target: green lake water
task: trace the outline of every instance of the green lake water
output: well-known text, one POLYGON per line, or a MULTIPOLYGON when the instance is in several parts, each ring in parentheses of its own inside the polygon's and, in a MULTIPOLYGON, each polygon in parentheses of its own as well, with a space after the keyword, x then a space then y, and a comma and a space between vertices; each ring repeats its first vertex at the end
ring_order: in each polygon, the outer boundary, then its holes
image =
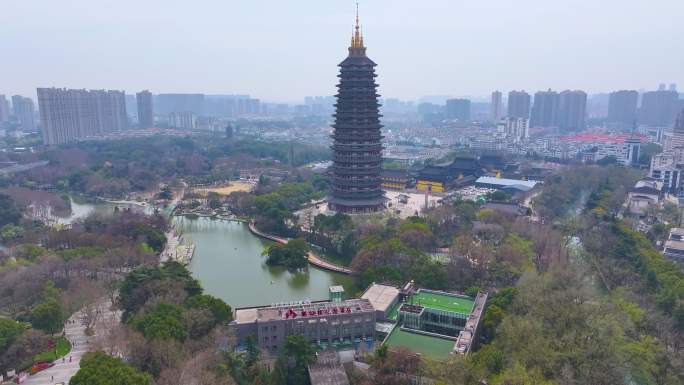
POLYGON ((285 269, 266 265, 265 258, 261 254, 268 242, 256 237, 249 232, 247 225, 243 223, 205 218, 174 217, 173 220, 177 230, 181 232, 196 245, 195 254, 190 266, 193 276, 199 280, 207 293, 219 297, 235 308, 270 304, 275 302, 299 300, 319 300, 328 298, 328 288, 332 285, 344 285, 348 295, 353 294, 353 277, 315 268, 310 266, 302 272, 290 272, 285 269))
MULTIPOLYGON (((282 301, 315 300, 327 299, 329 285, 344 285, 348 295, 354 295, 353 277, 316 268, 310 266, 302 272, 291 272, 279 267, 272 267, 265 264, 265 257, 260 255, 268 243, 249 232, 247 225, 237 222, 207 218, 172 217, 177 230, 194 243, 196 247, 194 257, 189 267, 195 278, 199 280, 207 293, 222 299, 234 308, 269 304, 282 301)), ((102 201, 90 202, 74 196, 71 203, 72 212, 69 217, 57 218, 58 223, 69 223, 84 218, 93 213, 112 214, 116 207, 149 212, 151 208, 132 205, 107 203, 102 201)))

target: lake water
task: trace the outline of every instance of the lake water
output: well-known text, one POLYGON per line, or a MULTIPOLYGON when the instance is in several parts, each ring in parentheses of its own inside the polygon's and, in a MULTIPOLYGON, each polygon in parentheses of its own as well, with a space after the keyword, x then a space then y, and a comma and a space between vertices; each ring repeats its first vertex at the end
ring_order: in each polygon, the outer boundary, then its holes
MULTIPOLYGON (((356 294, 352 276, 327 271, 310 266, 302 272, 293 273, 279 267, 272 267, 265 264, 266 258, 260 255, 269 243, 253 235, 244 223, 206 218, 173 217, 172 220, 178 231, 195 244, 195 255, 189 267, 195 278, 199 280, 207 293, 222 299, 234 308, 241 307, 264 305, 282 301, 315 300, 327 299, 329 285, 344 285, 348 295, 356 294)), ((69 223, 86 217, 92 213, 111 214, 116 207, 150 212, 150 208, 136 205, 117 204, 100 201, 90 202, 74 196, 71 203, 72 212, 69 217, 57 218, 59 223, 69 223)))
POLYGON ((270 304, 274 302, 311 299, 316 300, 327 299, 329 285, 344 285, 349 296, 354 290, 353 279, 349 276, 319 269, 309 266, 305 271, 293 273, 279 267, 272 267, 265 264, 266 258, 260 255, 268 243, 250 233, 246 224, 200 217, 201 218, 174 217, 173 220, 177 230, 182 232, 186 238, 190 238, 196 246, 194 257, 190 265, 193 276, 199 280, 207 293, 219 297, 234 308, 270 304))
POLYGON ((71 206, 71 213, 67 216, 52 215, 52 217, 58 224, 69 224, 75 221, 85 218, 93 213, 106 214, 112 214, 117 207, 120 209, 128 209, 150 213, 152 209, 148 206, 141 206, 136 204, 124 203, 113 203, 102 201, 90 201, 78 196, 70 196, 71 206))

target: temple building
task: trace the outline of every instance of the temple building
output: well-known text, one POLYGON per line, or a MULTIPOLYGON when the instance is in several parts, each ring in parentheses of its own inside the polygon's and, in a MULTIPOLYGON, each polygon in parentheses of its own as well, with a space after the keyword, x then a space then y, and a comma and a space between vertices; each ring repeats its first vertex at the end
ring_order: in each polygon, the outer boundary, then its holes
POLYGON ((376 63, 367 57, 357 11, 356 24, 347 58, 339 64, 340 69, 335 118, 333 138, 333 163, 330 174, 332 192, 328 200, 330 209, 338 212, 349 213, 368 213, 384 210, 386 198, 381 186, 382 152, 382 140, 378 98, 375 69, 376 63))
POLYGON ((451 189, 473 183, 482 173, 482 167, 477 158, 468 156, 457 156, 450 164, 438 165, 429 165, 419 172, 416 185, 416 189, 423 191, 428 190, 434 192, 441 193, 451 189))

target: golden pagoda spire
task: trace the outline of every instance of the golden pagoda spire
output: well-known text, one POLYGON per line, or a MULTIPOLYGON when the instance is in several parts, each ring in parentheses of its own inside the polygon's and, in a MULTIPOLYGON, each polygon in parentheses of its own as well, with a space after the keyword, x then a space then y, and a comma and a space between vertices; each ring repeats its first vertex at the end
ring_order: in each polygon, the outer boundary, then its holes
POLYGON ((365 56, 366 50, 364 44, 362 31, 359 19, 359 7, 357 1, 356 8, 356 12, 355 25, 353 29, 351 41, 351 45, 349 48, 349 54, 352 56, 365 56))
POLYGON ((358 8, 359 10, 358 1, 356 4, 356 15, 354 33, 352 39, 352 44, 351 48, 356 49, 360 49, 364 48, 363 43, 363 38, 360 27, 359 19, 359 15, 358 8))

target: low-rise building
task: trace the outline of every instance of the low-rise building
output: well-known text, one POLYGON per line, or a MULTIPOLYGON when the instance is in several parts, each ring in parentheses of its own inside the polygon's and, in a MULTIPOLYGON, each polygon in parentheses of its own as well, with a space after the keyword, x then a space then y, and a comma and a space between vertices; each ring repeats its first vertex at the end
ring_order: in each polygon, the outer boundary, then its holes
POLYGON ((372 346, 375 341, 375 327, 376 315, 375 310, 368 299, 353 299, 342 301, 322 301, 318 302, 302 301, 275 304, 261 307, 236 309, 234 320, 231 324, 236 336, 238 345, 244 345, 248 336, 255 336, 262 351, 277 354, 282 350, 288 336, 293 335, 301 335, 311 342, 317 344, 323 348, 330 346, 340 347, 345 346, 357 346, 363 343, 372 346))
POLYGON ((388 319, 390 310, 398 303, 400 291, 399 289, 393 286, 378 284, 374 283, 368 287, 361 297, 361 298, 369 301, 376 311, 376 319, 380 321, 388 319))
POLYGON ((513 193, 526 192, 534 188, 539 182, 530 180, 523 180, 500 178, 484 176, 479 178, 474 182, 477 187, 490 188, 513 193))
POLYGON ((409 183, 410 179, 409 173, 405 170, 387 169, 383 169, 381 173, 382 183, 382 187, 385 189, 398 190, 402 190, 406 189, 409 183))
POLYGON ((684 265, 684 228, 672 228, 669 235, 668 239, 665 243, 663 253, 667 258, 684 265))
POLYGON ((349 381, 344 368, 341 362, 337 351, 333 349, 328 349, 316 354, 316 361, 308 366, 309 374, 311 385, 349 385, 349 381))
POLYGON ((677 195, 682 191, 682 172, 684 172, 684 149, 679 148, 652 156, 649 172, 649 177, 662 182, 664 191, 677 195))
POLYGON ((663 182, 650 178, 648 179, 640 180, 635 185, 628 193, 627 202, 627 210, 631 215, 642 216, 647 214, 649 207, 657 207, 661 201, 663 182))
POLYGON ((477 158, 464 156, 454 158, 450 164, 427 166, 420 172, 417 178, 416 189, 423 191, 428 190, 434 192, 440 193, 459 185, 465 185, 472 182, 477 176, 482 175, 482 169, 477 158))

